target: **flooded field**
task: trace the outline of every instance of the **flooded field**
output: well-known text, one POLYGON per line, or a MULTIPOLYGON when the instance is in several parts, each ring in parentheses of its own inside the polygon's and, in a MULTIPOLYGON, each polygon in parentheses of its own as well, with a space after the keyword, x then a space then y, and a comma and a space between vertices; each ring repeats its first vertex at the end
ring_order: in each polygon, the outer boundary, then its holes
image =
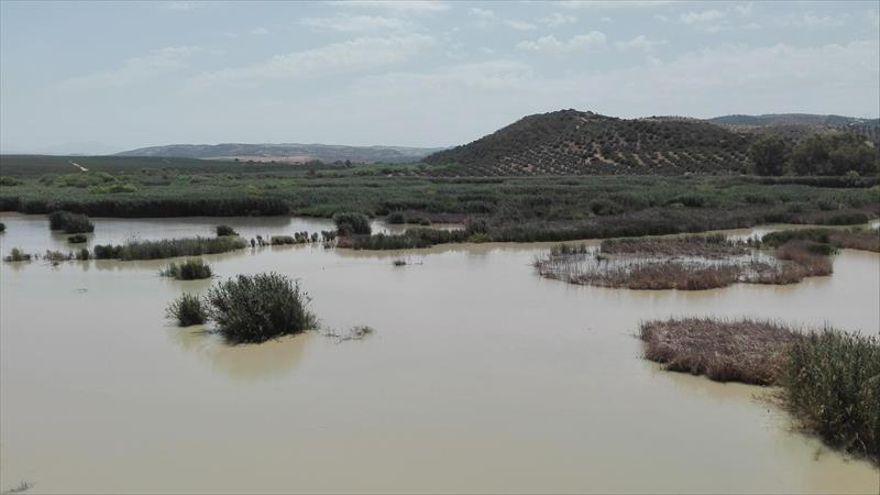
MULTIPOLYGON (((316 245, 273 247, 207 256, 218 277, 275 271, 299 278, 314 299, 312 307, 327 328, 370 325, 377 331, 363 340, 340 343, 313 333, 256 345, 228 346, 199 326, 180 330, 164 319, 164 306, 183 291, 204 292, 212 281, 177 282, 157 276, 168 261, 0 264, 0 491, 30 481, 34 493, 203 492, 508 492, 877 493, 879 470, 867 462, 849 459, 794 429, 787 416, 771 402, 771 390, 667 372, 641 358, 642 346, 635 336, 640 320, 692 315, 774 318, 788 323, 880 332, 880 255, 847 250, 835 257, 833 276, 810 278, 791 286, 738 285, 709 291, 636 291, 577 286, 538 277, 530 264, 549 244, 447 245, 403 254, 416 263, 395 268, 390 261, 402 254, 326 250, 316 245)), ((329 229, 328 220, 253 218, 229 219, 199 218, 150 220, 96 219, 95 242, 211 235, 214 224, 227 223, 247 237, 329 229)), ((67 247, 65 236, 50 234, 45 216, 3 215, 8 232, 0 235, 0 253, 18 246, 31 253, 67 247)), ((743 239, 758 229, 730 232, 743 239)))

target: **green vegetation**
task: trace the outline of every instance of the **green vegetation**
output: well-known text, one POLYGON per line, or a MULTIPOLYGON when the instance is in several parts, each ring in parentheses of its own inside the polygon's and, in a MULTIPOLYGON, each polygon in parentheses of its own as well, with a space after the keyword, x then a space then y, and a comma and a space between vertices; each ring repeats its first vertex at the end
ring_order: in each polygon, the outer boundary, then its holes
POLYGON ((86 235, 82 234, 74 234, 76 235, 69 236, 67 240, 68 240, 68 243, 75 244, 83 243, 87 242, 88 239, 86 235))
POLYGON ((1 233, 5 232, 6 228, 5 224, 1 222, 0 223, 0 233, 1 233))
POLYGON ((801 420, 808 429, 816 432, 829 444, 859 455, 865 455, 880 463, 880 341, 877 337, 843 333, 827 329, 798 340, 790 347, 784 369, 779 381, 783 387, 785 400, 792 413, 801 420))
POLYGON ((29 261, 33 258, 31 255, 26 253, 19 248, 12 248, 9 255, 5 256, 3 261, 10 262, 14 262, 29 261))
POLYGON ((775 247, 794 241, 803 241, 838 248, 863 250, 867 251, 880 252, 880 231, 873 229, 840 229, 813 228, 809 229, 794 229, 775 232, 764 235, 761 241, 764 245, 775 247))
POLYGON ((183 327, 201 324, 205 323, 208 316, 202 300, 197 296, 185 293, 173 301, 166 309, 166 314, 168 318, 177 320, 179 326, 183 327))
POLYGON ((371 231, 370 221, 368 217, 362 213, 354 212, 342 212, 334 215, 333 218, 340 236, 359 235, 369 235, 371 231))
POLYGON ((859 136, 851 134, 832 134, 830 135, 814 135, 795 146, 791 154, 791 163, 793 171, 800 175, 843 175, 849 172, 867 176, 876 174, 878 169, 878 151, 859 136))
POLYGON ((83 214, 73 213, 66 211, 55 211, 49 214, 50 230, 61 230, 68 234, 89 233, 94 231, 94 226, 87 216, 83 214))
POLYGON ((218 225, 216 228, 216 236, 237 236, 238 234, 231 226, 225 225, 218 225))
POLYGON ((210 278, 212 275, 212 271, 209 265, 201 259, 188 259, 179 264, 175 263, 168 264, 168 267, 160 272, 160 276, 171 277, 177 280, 193 280, 210 278))
POLYGON ((234 343, 253 342, 262 342, 282 335, 298 333, 314 328, 317 323, 315 316, 307 309, 309 297, 300 287, 298 283, 283 275, 275 273, 267 273, 252 276, 240 275, 236 277, 216 284, 209 292, 206 299, 209 305, 209 317, 217 324, 218 330, 227 340, 234 343))
POLYGON ((769 135, 761 138, 751 145, 749 149, 749 155, 752 162, 753 171, 756 175, 773 176, 780 176, 784 174, 789 151, 786 143, 784 139, 776 135, 769 135))
POLYGON ((272 236, 270 239, 270 245, 286 245, 297 244, 296 240, 294 236, 284 235, 280 235, 276 236, 272 236))
POLYGON ((122 245, 94 245, 94 258, 99 259, 119 259, 123 261, 138 260, 160 259, 187 256, 197 256, 207 254, 216 254, 245 248, 248 243, 239 237, 228 236, 211 238, 199 237, 152 241, 147 240, 139 241, 130 241, 122 245))

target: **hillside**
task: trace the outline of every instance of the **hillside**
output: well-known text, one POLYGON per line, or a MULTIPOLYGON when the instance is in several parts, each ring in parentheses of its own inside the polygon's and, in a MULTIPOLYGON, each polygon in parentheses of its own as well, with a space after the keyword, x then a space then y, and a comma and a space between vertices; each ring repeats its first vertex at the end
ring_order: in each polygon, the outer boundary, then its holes
POLYGON ((316 160, 328 163, 349 161, 353 163, 407 163, 417 161, 431 153, 439 150, 439 148, 422 148, 383 146, 353 146, 310 144, 251 144, 225 143, 214 145, 202 145, 182 144, 148 147, 117 153, 116 156, 162 157, 170 157, 244 161, 267 162, 272 161, 294 163, 303 163, 316 160))
POLYGON ((751 137, 708 122, 694 119, 656 117, 628 120, 568 109, 529 116, 471 143, 435 153, 425 158, 424 162, 438 167, 439 174, 488 175, 597 174, 667 174, 700 173, 719 174, 743 172, 748 168, 747 150, 751 137))
POLYGON ((831 127, 862 126, 880 126, 880 119, 864 119, 835 115, 790 113, 792 114, 728 115, 707 119, 710 123, 739 126, 823 126, 831 127))

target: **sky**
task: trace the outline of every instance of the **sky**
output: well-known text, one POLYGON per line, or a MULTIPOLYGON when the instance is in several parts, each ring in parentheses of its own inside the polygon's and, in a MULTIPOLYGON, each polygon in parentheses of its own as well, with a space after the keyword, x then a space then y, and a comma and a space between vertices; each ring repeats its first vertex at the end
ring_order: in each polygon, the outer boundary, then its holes
POLYGON ((0 152, 59 153, 105 153, 171 143, 272 142, 366 145, 445 146, 467 143, 529 114, 572 108, 626 118, 672 114, 702 118, 734 113, 749 114, 799 112, 875 117, 880 113, 880 10, 879 1, 833 2, 548 1, 494 2, 425 1, 279 2, 24 2, 1 0, 0 5, 0 152))

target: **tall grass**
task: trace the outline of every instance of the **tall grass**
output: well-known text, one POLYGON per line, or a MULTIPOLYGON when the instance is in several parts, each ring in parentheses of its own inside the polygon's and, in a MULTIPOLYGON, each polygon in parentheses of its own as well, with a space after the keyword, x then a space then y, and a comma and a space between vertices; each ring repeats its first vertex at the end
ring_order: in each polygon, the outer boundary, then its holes
POLYGON ((797 240, 829 245, 838 248, 853 249, 880 252, 880 234, 877 230, 856 228, 850 229, 809 228, 811 229, 795 229, 779 231, 766 234, 762 237, 761 242, 769 246, 779 246, 788 242, 797 240))
POLYGON ((9 262, 13 262, 30 261, 33 255, 25 253, 25 252, 19 248, 12 248, 9 255, 4 257, 4 261, 9 262))
POLYGON ((838 332, 830 329, 812 333, 791 345, 780 382, 783 387, 785 401, 792 413, 802 421, 806 427, 816 432, 829 444, 856 454, 865 455, 880 463, 880 339, 876 336, 868 336, 838 332))
POLYGON ((86 235, 82 234, 75 234, 73 235, 68 237, 68 243, 74 244, 85 243, 88 239, 86 235))
POLYGON ((201 237, 151 241, 130 241, 122 245, 95 245, 94 250, 95 259, 119 259, 124 261, 135 260, 161 259, 184 256, 197 256, 207 254, 216 254, 246 248, 247 242, 238 236, 225 236, 212 238, 201 237))
POLYGON ((202 324, 206 321, 208 316, 202 300, 198 296, 185 293, 170 303, 166 310, 166 317, 177 320, 179 326, 184 327, 193 325, 202 324))
POLYGON ((160 272, 160 276, 171 277, 178 280, 193 280, 210 278, 212 275, 212 271, 209 265, 201 259, 188 259, 179 264, 175 263, 168 264, 168 267, 160 272))
POLYGON ((261 342, 283 335, 297 333, 313 328, 318 323, 315 317, 308 309, 309 297, 298 283, 283 275, 275 273, 265 273, 252 276, 240 275, 235 278, 220 282, 211 288, 206 298, 209 305, 209 317, 217 324, 218 330, 227 340, 234 343, 261 342))
POLYGON ((369 235, 371 232, 370 222, 368 217, 362 213, 354 212, 345 212, 335 214, 333 218, 340 236, 355 235, 369 235))
POLYGON ((68 234, 87 233, 94 231, 94 226, 87 215, 65 211, 55 211, 49 214, 50 230, 61 230, 68 234))
POLYGON ((226 225, 217 225, 216 228, 216 236, 234 236, 239 234, 230 226, 226 225))

